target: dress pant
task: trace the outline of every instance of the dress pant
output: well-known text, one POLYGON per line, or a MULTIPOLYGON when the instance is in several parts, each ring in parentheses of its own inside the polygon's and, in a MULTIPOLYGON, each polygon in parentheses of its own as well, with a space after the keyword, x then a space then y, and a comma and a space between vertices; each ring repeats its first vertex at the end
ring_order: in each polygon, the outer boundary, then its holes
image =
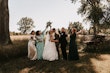
POLYGON ((61 44, 61 48, 64 61, 65 60, 67 60, 67 56, 66 49, 66 44, 61 44))
POLYGON ((58 54, 58 59, 60 59, 60 56, 59 45, 56 45, 56 47, 58 54))

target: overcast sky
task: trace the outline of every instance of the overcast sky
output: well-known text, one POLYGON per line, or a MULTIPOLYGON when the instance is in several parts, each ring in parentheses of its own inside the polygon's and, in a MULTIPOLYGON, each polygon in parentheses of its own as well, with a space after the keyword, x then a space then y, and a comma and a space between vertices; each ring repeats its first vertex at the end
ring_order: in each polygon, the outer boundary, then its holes
MULTIPOLYGON (((77 13, 78 8, 80 7, 80 3, 78 1, 75 5, 73 2, 72 4, 70 0, 9 0, 9 4, 10 16, 10 31, 18 31, 18 29, 17 22, 23 17, 29 17, 33 19, 34 21, 34 25, 37 26, 33 29, 36 30, 43 30, 45 28, 47 20, 48 21, 54 22, 52 23, 52 27, 56 28, 60 28, 63 27, 67 28, 69 24, 69 22, 79 21, 82 22, 83 20, 83 18, 79 15, 77 13)), ((86 26, 84 22, 83 24, 85 25, 85 29, 86 28, 90 27, 87 25, 86 26)))

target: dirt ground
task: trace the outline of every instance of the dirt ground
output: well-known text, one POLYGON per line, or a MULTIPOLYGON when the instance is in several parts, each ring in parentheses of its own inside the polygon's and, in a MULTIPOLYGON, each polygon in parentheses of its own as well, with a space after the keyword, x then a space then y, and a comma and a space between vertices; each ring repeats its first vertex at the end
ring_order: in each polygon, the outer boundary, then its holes
POLYGON ((48 61, 38 60, 34 61, 30 61, 26 56, 10 60, 10 61, 5 62, 1 62, 0 65, 0 73, 110 73, 110 54, 103 54, 87 53, 81 53, 80 51, 79 55, 80 53, 80 60, 76 61, 68 61, 62 60, 50 62, 48 61))

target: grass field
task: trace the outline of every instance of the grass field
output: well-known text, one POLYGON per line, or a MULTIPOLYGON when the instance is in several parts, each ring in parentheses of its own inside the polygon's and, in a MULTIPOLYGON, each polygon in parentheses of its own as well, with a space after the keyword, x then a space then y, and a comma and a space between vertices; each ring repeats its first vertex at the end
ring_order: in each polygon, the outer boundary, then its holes
POLYGON ((46 61, 41 60, 31 61, 27 58, 27 48, 28 36, 11 36, 13 43, 13 45, 4 46, 0 46, 0 73, 110 73, 110 53, 100 54, 93 53, 79 52, 80 58, 80 60, 76 61, 67 61, 60 59, 62 60, 52 62, 46 61))
POLYGON ((37 61, 39 60, 34 61, 30 61, 26 56, 14 59, 11 60, 6 62, 2 62, 2 64, 0 66, 0 73, 110 73, 110 54, 102 54, 86 53, 80 53, 80 60, 78 61, 67 61, 61 60, 52 62, 46 61, 37 61))

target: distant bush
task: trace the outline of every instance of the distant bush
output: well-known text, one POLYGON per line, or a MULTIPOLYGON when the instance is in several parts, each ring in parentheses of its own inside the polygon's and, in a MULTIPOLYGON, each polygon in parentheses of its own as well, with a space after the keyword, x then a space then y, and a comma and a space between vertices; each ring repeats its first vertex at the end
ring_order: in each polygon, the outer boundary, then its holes
POLYGON ((27 34, 23 34, 19 32, 10 32, 11 37, 13 35, 25 35, 27 34))
POLYGON ((110 40, 106 41, 92 45, 87 45, 84 50, 86 52, 94 52, 101 53, 110 52, 110 40))

